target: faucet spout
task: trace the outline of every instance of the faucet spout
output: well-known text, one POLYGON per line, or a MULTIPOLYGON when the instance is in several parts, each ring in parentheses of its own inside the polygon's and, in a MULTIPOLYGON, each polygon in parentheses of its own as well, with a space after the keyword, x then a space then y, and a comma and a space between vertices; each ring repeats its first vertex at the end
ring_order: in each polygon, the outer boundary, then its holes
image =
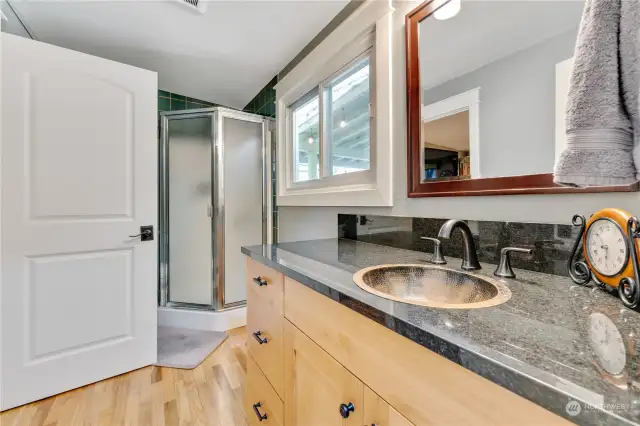
POLYGON ((442 225, 437 238, 443 238, 450 239, 452 232, 456 229, 460 229, 463 236, 464 248, 462 269, 467 270, 476 270, 481 269, 477 256, 475 245, 471 231, 466 222, 456 219, 450 219, 442 225))

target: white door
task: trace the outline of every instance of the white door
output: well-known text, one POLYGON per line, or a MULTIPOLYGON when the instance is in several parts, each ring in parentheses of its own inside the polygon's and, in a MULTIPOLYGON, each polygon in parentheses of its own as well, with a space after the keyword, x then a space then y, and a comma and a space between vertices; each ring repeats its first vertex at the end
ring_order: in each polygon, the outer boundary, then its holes
POLYGON ((157 235, 149 242, 128 235, 139 234, 141 225, 157 226, 157 73, 2 33, 2 104, 0 246, 1 266, 0 335, 1 383, 0 409, 6 409, 94 382, 154 363, 156 359, 157 285, 157 235))

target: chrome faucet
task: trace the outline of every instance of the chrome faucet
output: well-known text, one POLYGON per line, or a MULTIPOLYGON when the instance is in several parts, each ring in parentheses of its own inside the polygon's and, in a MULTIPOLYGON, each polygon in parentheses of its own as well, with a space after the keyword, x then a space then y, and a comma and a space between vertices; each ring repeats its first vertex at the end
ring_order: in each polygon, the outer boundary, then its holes
POLYGON ((477 256, 475 245, 471 231, 468 225, 464 221, 456 219, 450 219, 442 225, 437 238, 450 238, 453 231, 458 227, 462 233, 464 242, 464 251, 463 256, 462 269, 467 270, 476 270, 481 269, 477 256))

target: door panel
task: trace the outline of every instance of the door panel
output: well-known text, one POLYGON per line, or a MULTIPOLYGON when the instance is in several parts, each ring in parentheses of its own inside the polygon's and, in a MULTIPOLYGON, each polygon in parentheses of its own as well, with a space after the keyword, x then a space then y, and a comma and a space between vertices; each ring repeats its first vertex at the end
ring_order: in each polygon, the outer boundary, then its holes
POLYGON ((169 257, 169 301, 205 305, 212 305, 213 301, 212 202, 212 137, 212 115, 203 117, 183 118, 168 117, 168 127, 167 168, 170 199, 168 203, 169 257))
POLYGON ((224 305, 246 301, 245 275, 245 257, 239 249, 243 246, 263 244, 263 155, 262 122, 254 122, 231 118, 220 115, 224 150, 224 171, 223 175, 224 203, 224 305))
POLYGON ((0 238, 2 260, 0 313, 2 342, 1 354, 0 409, 6 409, 97 381, 154 363, 156 359, 157 279, 157 240, 145 242, 129 235, 139 234, 141 225, 157 226, 157 77, 155 73, 19 37, 2 34, 2 132, 0 238))
POLYGON ((82 70, 61 72, 41 69, 30 72, 25 83, 24 101, 29 109, 25 142, 27 189, 27 200, 32 207, 31 219, 73 219, 84 218, 101 219, 114 217, 131 218, 133 203, 133 184, 132 180, 134 127, 133 92, 94 75, 87 75, 82 70), (87 105, 89 95, 95 101, 87 105), (72 120, 73 126, 65 125, 72 120))
POLYGON ((125 339, 130 337, 132 328, 131 293, 133 288, 132 265, 132 249, 65 255, 42 256, 28 259, 28 282, 30 298, 26 308, 26 317, 29 323, 29 335, 26 341, 29 346, 29 359, 36 362, 47 356, 63 356, 70 351, 85 350, 114 339, 125 339), (92 303, 77 303, 78 300, 95 301, 92 303), (111 321, 106 322, 101 319, 111 317, 111 321))
POLYGON ((288 321, 284 319, 285 344, 285 424, 293 426, 361 426, 363 422, 363 384, 359 380, 288 321), (341 404, 349 405, 353 404, 354 410, 348 414, 348 418, 343 418, 340 413, 341 404))

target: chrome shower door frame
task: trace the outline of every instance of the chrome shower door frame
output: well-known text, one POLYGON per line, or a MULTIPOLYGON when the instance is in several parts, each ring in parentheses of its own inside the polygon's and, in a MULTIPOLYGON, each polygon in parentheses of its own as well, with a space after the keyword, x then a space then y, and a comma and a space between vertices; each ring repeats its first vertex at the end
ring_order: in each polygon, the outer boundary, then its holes
POLYGON ((225 208, 224 185, 224 122, 226 118, 233 119, 261 124, 262 128, 262 214, 262 243, 268 243, 267 226, 268 182, 270 182, 270 170, 268 161, 269 155, 267 132, 269 128, 269 120, 262 116, 226 108, 217 107, 216 128, 214 142, 214 166, 217 172, 213 187, 214 213, 214 243, 213 247, 214 255, 214 297, 218 311, 247 305, 245 301, 227 303, 225 299, 225 288, 218 283, 225 283, 225 256, 224 252, 225 242, 225 208))
POLYGON ((213 108, 195 109, 160 113, 159 188, 159 306, 166 307, 218 311, 245 306, 247 301, 227 303, 224 296, 225 273, 224 268, 225 255, 224 244, 225 199, 224 192, 224 119, 229 118, 262 124, 262 243, 271 242, 271 230, 269 226, 271 219, 272 202, 270 194, 271 182, 271 132, 273 128, 273 120, 257 115, 220 107, 213 108), (192 303, 174 302, 170 301, 169 258, 169 192, 168 169, 169 165, 168 150, 169 138, 168 133, 169 121, 179 119, 203 118, 211 117, 212 160, 211 175, 212 189, 211 199, 213 210, 211 219, 212 277, 212 299, 210 305, 192 303))

